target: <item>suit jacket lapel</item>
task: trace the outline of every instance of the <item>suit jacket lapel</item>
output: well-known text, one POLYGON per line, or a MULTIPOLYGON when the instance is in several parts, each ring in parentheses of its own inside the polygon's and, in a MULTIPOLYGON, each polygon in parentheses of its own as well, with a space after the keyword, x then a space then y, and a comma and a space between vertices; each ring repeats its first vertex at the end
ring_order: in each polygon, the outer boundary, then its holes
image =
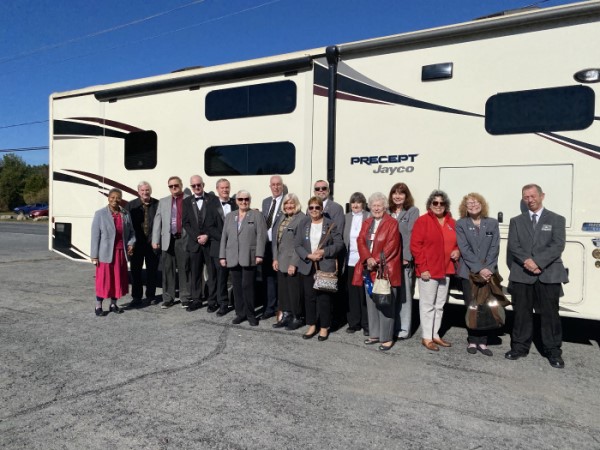
POLYGON ((527 231, 532 238, 534 237, 534 231, 531 220, 529 214, 529 212, 524 212, 522 216, 524 225, 527 231))

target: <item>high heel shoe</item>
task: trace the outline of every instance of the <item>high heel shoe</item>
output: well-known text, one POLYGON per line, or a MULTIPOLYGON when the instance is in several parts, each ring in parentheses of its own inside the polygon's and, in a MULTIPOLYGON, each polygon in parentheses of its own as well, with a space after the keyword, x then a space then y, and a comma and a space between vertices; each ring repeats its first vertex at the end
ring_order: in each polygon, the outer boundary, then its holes
POLYGON ((119 308, 116 304, 111 304, 109 308, 109 310, 110 312, 119 314, 123 313, 123 310, 119 308))

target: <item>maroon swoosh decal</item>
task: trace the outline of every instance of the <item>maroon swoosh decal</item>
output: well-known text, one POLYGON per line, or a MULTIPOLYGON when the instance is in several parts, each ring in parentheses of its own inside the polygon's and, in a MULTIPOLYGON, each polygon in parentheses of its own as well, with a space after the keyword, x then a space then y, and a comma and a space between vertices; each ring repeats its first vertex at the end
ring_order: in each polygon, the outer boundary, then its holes
POLYGON ((137 191, 114 180, 94 174, 87 172, 68 169, 64 169, 67 171, 78 174, 83 175, 101 182, 112 186, 120 189, 123 191, 136 196, 138 195, 137 191))
POLYGON ((67 119, 79 120, 91 122, 109 126, 114 128, 118 128, 127 131, 131 132, 135 132, 144 131, 144 130, 125 123, 115 121, 101 118, 91 117, 73 117, 67 119))
POLYGON ((547 136, 543 134, 536 133, 537 135, 541 137, 549 140, 556 143, 572 149, 576 151, 592 157, 598 159, 600 159, 600 155, 594 152, 585 150, 581 148, 575 146, 571 144, 566 143, 551 137, 547 136))

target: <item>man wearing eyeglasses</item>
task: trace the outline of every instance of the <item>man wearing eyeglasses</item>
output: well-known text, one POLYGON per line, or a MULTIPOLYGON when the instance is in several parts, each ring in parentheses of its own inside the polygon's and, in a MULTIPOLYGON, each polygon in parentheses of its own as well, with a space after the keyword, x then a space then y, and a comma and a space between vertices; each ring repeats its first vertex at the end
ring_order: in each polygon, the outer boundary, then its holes
POLYGON ((207 269, 207 278, 206 283, 208 291, 208 303, 207 310, 210 314, 218 309, 216 298, 216 273, 210 261, 210 246, 207 219, 208 206, 213 196, 204 192, 204 183, 202 177, 194 174, 190 179, 190 187, 193 194, 184 200, 183 207, 182 223, 187 235, 187 250, 190 256, 190 286, 192 301, 187 307, 188 311, 198 310, 202 306, 203 298, 202 279, 205 265, 207 269))
POLYGON ((551 366, 555 368, 564 368, 564 362, 562 358, 562 331, 559 313, 559 298, 562 294, 562 283, 568 283, 568 276, 562 261, 561 256, 565 248, 566 234, 565 218, 543 207, 545 195, 539 185, 529 184, 522 188, 522 202, 528 207, 526 211, 510 220, 507 251, 507 260, 510 272, 509 281, 509 291, 512 295, 514 316, 514 322, 511 337, 511 350, 505 354, 506 359, 515 360, 527 356, 532 342, 533 328, 533 308, 540 315, 541 335, 544 352, 551 366))
POLYGON ((314 185, 314 195, 322 199, 324 207, 323 211, 323 215, 331 220, 336 224, 336 228, 342 233, 344 229, 345 219, 343 207, 330 198, 330 191, 328 182, 324 180, 317 180, 314 185))
POLYGON ((174 305, 176 298, 176 283, 177 277, 179 282, 179 294, 183 305, 191 301, 189 281, 189 256, 186 246, 187 234, 182 224, 183 206, 184 199, 189 196, 183 192, 183 185, 180 177, 173 176, 168 179, 168 187, 170 191, 170 195, 160 199, 153 225, 152 242, 153 249, 162 249, 162 263, 163 303, 161 308, 166 309, 174 305))
POLYGON ((264 290, 266 295, 264 308, 263 310, 262 319, 266 319, 274 316, 277 308, 277 274, 272 268, 272 228, 282 213, 281 202, 284 192, 284 184, 281 176, 276 175, 271 177, 269 186, 272 194, 262 201, 262 212, 267 225, 267 239, 263 263, 260 268, 262 274, 264 290))

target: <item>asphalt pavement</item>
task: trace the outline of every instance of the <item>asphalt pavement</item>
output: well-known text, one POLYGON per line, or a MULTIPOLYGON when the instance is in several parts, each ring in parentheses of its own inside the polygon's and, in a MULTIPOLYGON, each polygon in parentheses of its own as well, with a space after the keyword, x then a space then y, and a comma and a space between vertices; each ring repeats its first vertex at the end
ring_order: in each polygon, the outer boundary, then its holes
POLYGON ((91 264, 72 262, 48 251, 44 225, 23 224, 27 227, 38 226, 39 234, 0 223, 0 448, 7 449, 503 449, 600 449, 600 350, 600 325, 596 322, 563 318, 565 369, 553 369, 535 347, 527 358, 509 362, 502 356, 509 348, 510 336, 501 333, 491 347, 495 356, 469 355, 465 350, 464 309, 448 305, 444 328, 454 347, 433 354, 422 347, 418 336, 397 343, 390 352, 383 353, 364 345, 362 333, 348 334, 342 328, 324 342, 302 340, 303 328, 293 332, 273 330, 271 318, 257 326, 231 325, 232 314, 219 318, 203 309, 189 313, 177 306, 164 311, 157 305, 96 318, 94 314, 94 269, 91 264))

